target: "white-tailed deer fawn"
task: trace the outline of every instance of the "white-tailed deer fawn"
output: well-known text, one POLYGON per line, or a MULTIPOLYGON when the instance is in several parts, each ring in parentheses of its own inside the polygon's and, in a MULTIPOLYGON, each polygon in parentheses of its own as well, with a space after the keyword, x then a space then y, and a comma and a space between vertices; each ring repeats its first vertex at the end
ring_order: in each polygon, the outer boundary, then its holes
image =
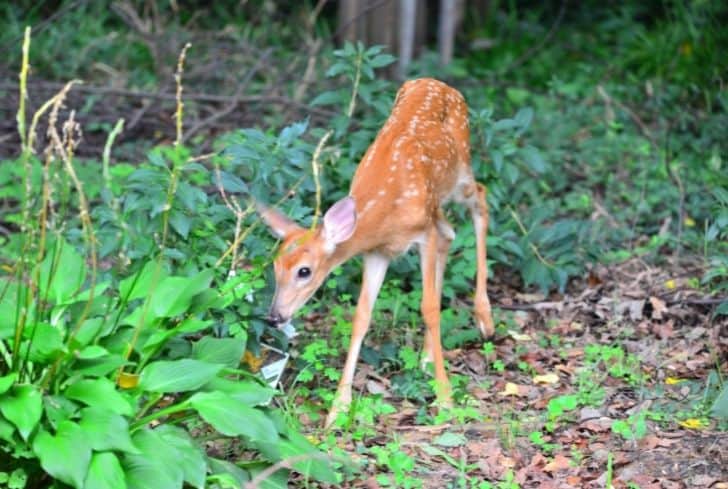
POLYGON ((486 238, 488 222, 485 187, 475 181, 470 164, 469 128, 466 102, 458 91, 435 79, 419 79, 405 82, 397 94, 392 113, 361 161, 353 178, 349 196, 335 203, 324 215, 322 225, 312 230, 302 228, 275 210, 259 206, 262 218, 282 242, 274 265, 277 288, 270 310, 270 320, 277 324, 286 323, 320 286, 334 267, 357 255, 363 255, 363 273, 362 286, 354 318, 350 346, 337 393, 326 423, 331 425, 339 412, 347 409, 351 401, 353 376, 361 345, 370 324, 372 310, 390 261, 416 243, 419 247, 423 286, 421 309, 426 327, 423 360, 433 362, 437 397, 441 405, 451 404, 451 390, 445 369, 440 337, 440 315, 442 282, 448 251, 455 234, 441 207, 450 200, 465 204, 471 211, 477 242, 477 272, 474 308, 476 323, 485 337, 492 336, 494 329, 487 292, 486 238))

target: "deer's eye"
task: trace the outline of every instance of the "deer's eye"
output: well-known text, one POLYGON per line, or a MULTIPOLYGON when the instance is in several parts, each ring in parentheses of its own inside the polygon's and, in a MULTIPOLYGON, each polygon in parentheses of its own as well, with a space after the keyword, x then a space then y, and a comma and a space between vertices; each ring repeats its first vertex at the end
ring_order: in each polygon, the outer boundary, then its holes
POLYGON ((309 278, 311 274, 311 269, 308 267, 302 267, 298 269, 297 274, 298 278, 305 279, 309 278))

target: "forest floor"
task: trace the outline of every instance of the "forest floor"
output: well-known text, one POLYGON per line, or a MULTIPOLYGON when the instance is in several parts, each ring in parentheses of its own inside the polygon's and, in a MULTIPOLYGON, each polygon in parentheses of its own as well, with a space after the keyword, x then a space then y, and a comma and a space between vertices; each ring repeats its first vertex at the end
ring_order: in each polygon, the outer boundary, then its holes
MULTIPOLYGON (((362 394, 380 394, 396 411, 380 416, 368 436, 336 435, 337 445, 366 467, 349 481, 347 487, 415 487, 602 488, 612 486, 616 488, 728 488, 728 435, 707 418, 702 400, 712 386, 705 384, 717 371, 725 372, 728 359, 728 323, 710 318, 717 301, 694 288, 695 269, 689 266, 656 268, 636 259, 617 266, 596 268, 577 291, 577 286, 558 298, 493 289, 490 295, 503 311, 511 310, 520 329, 496 336, 494 351, 485 353, 480 343, 446 351, 450 375, 467 376, 468 407, 478 411, 443 423, 421 424, 416 418, 421 406, 390 394, 390 380, 360 361, 354 389, 362 394), (491 367, 493 358, 501 361, 500 372, 491 367)), ((308 324, 307 330, 321 325, 308 324)), ((316 433, 315 421, 309 428, 316 433)))

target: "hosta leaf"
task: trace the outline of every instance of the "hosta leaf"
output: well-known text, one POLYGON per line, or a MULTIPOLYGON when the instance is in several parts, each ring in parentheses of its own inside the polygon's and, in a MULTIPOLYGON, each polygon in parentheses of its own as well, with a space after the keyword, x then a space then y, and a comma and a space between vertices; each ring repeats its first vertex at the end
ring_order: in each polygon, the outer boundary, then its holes
POLYGON ((15 381, 17 377, 17 374, 13 372, 0 378, 0 395, 1 395, 8 391, 15 381))
POLYGON ((272 421, 262 411, 242 404, 237 400, 221 392, 200 392, 190 398, 191 404, 205 420, 221 433, 230 436, 245 436, 252 440, 266 440, 273 441, 278 438, 278 433, 272 421))
POLYGON ((127 487, 124 471, 119 460, 114 453, 108 452, 103 452, 99 453, 94 453, 91 460, 83 489, 126 489, 127 487))
POLYGON ((66 420, 59 423, 56 435, 53 435, 42 429, 35 438, 33 444, 33 450, 39 458, 42 468, 53 477, 76 488, 82 488, 87 472, 91 456, 91 448, 80 427, 71 421, 66 420))
POLYGON ((307 476, 316 478, 318 480, 334 484, 338 482, 337 475, 332 469, 331 464, 326 455, 314 446, 302 435, 294 433, 289 433, 287 439, 263 441, 256 443, 256 445, 266 457, 272 460, 282 460, 301 455, 310 455, 311 458, 306 459, 293 465, 296 471, 307 476))
POLYGON ((159 265, 157 261, 152 260, 145 264, 143 268, 137 273, 128 277, 121 281, 119 288, 120 297, 124 298, 128 301, 146 296, 154 284, 166 278, 167 273, 163 266, 159 265))
POLYGON ((73 247, 63 240, 59 240, 55 247, 51 247, 40 266, 40 279, 38 284, 40 297, 48 297, 54 304, 60 304, 69 300, 80 288, 86 278, 86 268, 83 257, 75 251, 73 247))
POLYGON ((23 439, 27 440, 29 435, 36 426, 40 420, 42 412, 42 397, 37 387, 30 385, 18 385, 13 389, 0 396, 0 411, 4 417, 16 426, 23 439))
POLYGON ((179 462, 183 469, 184 473, 184 480, 194 487, 201 488, 205 487, 205 480, 207 469, 207 464, 205 455, 202 450, 198 447, 186 431, 180 428, 170 425, 163 425, 155 430, 169 445, 174 447, 178 450, 179 456, 179 462))
POLYGON ((192 352, 194 358, 205 362, 224 365, 230 367, 237 367, 239 364, 244 352, 245 343, 237 338, 216 338, 209 336, 205 336, 194 344, 192 352))
POLYGON ((90 406, 106 409, 112 412, 123 415, 132 415, 132 408, 126 397, 117 390, 115 384, 107 378, 98 378, 96 379, 83 379, 76 382, 68 387, 65 392, 65 396, 70 399, 74 399, 90 406))
POLYGON ((249 380, 232 380, 218 377, 213 379, 202 388, 206 391, 221 391, 240 402, 249 406, 266 405, 277 392, 276 390, 253 381, 249 380))
POLYGON ((136 432, 133 438, 134 445, 139 449, 139 454, 124 454, 122 460, 122 466, 125 472, 128 489, 181 489, 184 481, 184 471, 180 463, 180 455, 177 449, 169 444, 154 430, 145 429, 136 432))
POLYGON ((83 409, 79 425, 83 431, 86 438, 93 449, 97 451, 116 450, 134 453, 138 453, 131 440, 128 423, 126 419, 120 415, 106 410, 93 407, 83 409))
POLYGON ((162 393, 173 392, 183 392, 197 389, 211 380, 223 369, 223 365, 209 363, 191 359, 182 359, 174 361, 159 361, 148 364, 141 372, 139 385, 143 390, 162 393))
POLYGON ((161 281, 155 289, 151 298, 150 311, 154 317, 173 317, 181 314, 189 308, 192 298, 197 294, 208 288, 212 279, 213 274, 212 270, 206 270, 194 276, 188 277, 168 277, 161 281))

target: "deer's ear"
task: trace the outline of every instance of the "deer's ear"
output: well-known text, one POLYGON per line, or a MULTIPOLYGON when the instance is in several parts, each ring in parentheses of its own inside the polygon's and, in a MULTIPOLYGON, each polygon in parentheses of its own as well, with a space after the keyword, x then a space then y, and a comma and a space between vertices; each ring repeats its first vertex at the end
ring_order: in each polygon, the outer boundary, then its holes
POLYGON ((256 202, 255 205, 257 211, 260 216, 274 236, 278 238, 283 238, 295 231, 303 229, 279 211, 256 202))
POLYGON ((335 249, 338 244, 350 238, 356 227, 357 217, 355 203, 353 198, 349 196, 335 203, 325 214, 323 218, 323 234, 325 241, 326 251, 330 253, 335 249))

